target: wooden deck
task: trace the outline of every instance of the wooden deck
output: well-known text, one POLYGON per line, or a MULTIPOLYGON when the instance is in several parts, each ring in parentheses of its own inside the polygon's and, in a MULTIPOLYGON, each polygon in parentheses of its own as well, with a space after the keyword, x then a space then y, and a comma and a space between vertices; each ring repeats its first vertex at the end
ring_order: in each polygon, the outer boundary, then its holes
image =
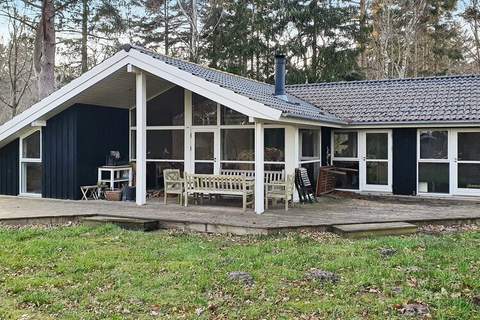
POLYGON ((0 223, 9 224, 50 223, 59 223, 97 215, 158 220, 161 227, 210 232, 230 232, 239 234, 252 233, 262 234, 283 231, 307 229, 326 231, 334 225, 361 223, 396 222, 409 222, 417 224, 438 223, 476 223, 480 221, 480 204, 470 201, 426 200, 389 198, 339 197, 321 197, 318 204, 300 205, 286 212, 281 208, 270 210, 262 215, 257 215, 251 210, 243 212, 240 207, 209 205, 193 205, 186 208, 178 205, 171 198, 171 204, 164 205, 158 201, 150 201, 146 206, 138 207, 134 203, 95 201, 80 201, 32 199, 13 197, 0 197, 0 223))

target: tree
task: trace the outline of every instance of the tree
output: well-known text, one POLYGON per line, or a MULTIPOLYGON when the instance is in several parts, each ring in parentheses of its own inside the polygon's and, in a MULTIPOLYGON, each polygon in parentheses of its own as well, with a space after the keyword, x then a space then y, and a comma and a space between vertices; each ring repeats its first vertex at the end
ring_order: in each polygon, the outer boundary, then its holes
POLYGON ((470 40, 470 45, 468 49, 469 50, 468 54, 473 58, 475 66, 476 72, 480 72, 480 1, 476 0, 472 0, 468 3, 465 3, 465 10, 461 15, 466 22, 470 30, 470 36, 466 39, 470 40))

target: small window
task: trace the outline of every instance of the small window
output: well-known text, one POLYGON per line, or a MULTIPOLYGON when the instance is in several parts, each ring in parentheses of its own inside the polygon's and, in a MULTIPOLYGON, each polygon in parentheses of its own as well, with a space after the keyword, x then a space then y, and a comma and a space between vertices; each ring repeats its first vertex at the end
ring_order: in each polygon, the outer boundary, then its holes
POLYGON ((146 159, 159 159, 182 160, 184 159, 184 130, 147 130, 147 152, 146 159))
POLYGON ((249 120, 248 116, 233 110, 224 106, 221 106, 221 124, 224 125, 245 125, 249 124, 249 120))
POLYGON ((265 149, 264 157, 264 161, 279 162, 285 161, 285 128, 276 128, 274 129, 264 129, 264 151, 265 149))
POLYGON ((358 152, 357 132, 334 132, 334 156, 338 158, 357 158, 358 152))
POLYGON ((199 95, 193 94, 192 110, 193 118, 193 125, 203 126, 210 125, 217 125, 217 107, 218 107, 217 103, 213 101, 199 95))
POLYGON ((222 160, 231 161, 255 161, 254 154, 255 147, 254 140, 254 129, 221 129, 221 140, 222 160))
POLYGON ((449 193, 449 163, 419 163, 418 168, 419 185, 418 188, 420 193, 449 193))
POLYGON ((424 130, 420 132, 420 159, 448 159, 448 131, 428 130, 424 130))
POLYGON ((319 138, 320 140, 319 130, 315 129, 300 129, 301 141, 301 158, 308 158, 306 159, 316 158, 316 159, 320 158, 320 147, 319 138))
POLYGON ((40 159, 41 157, 41 140, 40 142, 41 136, 40 131, 37 131, 23 139, 22 146, 22 157, 25 159, 40 159))

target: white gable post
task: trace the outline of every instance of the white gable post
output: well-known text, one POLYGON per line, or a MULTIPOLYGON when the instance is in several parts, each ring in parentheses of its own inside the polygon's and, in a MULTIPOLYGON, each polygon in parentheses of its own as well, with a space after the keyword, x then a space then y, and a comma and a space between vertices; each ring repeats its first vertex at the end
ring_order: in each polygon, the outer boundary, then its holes
POLYGON ((141 72, 136 72, 136 201, 137 205, 144 205, 146 202, 146 77, 145 73, 140 71, 141 72))
POLYGON ((256 119, 255 124, 255 212, 258 214, 262 214, 264 211, 264 191, 265 187, 264 184, 264 124, 256 119))
MULTIPOLYGON (((299 131, 298 127, 289 125, 285 127, 285 174, 288 175, 290 174, 295 175, 295 170, 299 165, 299 155, 300 151, 299 140, 300 142, 299 135, 299 131)), ((295 187, 293 197, 294 202, 299 202, 299 196, 297 191, 295 187)))
POLYGON ((184 119, 185 123, 184 124, 185 128, 184 133, 184 172, 190 173, 194 173, 192 155, 191 137, 192 115, 192 92, 184 88, 184 119))

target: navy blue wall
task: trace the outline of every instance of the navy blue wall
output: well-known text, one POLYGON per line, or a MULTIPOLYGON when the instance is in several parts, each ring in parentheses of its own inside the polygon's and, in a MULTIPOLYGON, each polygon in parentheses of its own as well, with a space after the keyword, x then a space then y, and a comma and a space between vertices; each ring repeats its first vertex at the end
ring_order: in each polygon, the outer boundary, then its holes
POLYGON ((330 160, 332 152, 331 145, 331 135, 332 129, 328 127, 322 127, 321 130, 321 144, 322 148, 321 152, 322 152, 321 156, 322 162, 322 166, 330 165, 330 160))
POLYGON ((0 149, 0 194, 5 195, 18 195, 19 191, 19 139, 17 139, 0 149))
POLYGON ((128 110, 86 105, 76 105, 71 107, 47 121, 47 126, 43 128, 43 165, 42 196, 46 198, 69 199, 77 200, 81 198, 80 185, 95 185, 97 181, 97 167, 105 164, 106 156, 110 150, 119 150, 126 162, 128 158, 128 110))
POLYGON ((417 154, 416 156, 417 148, 417 132, 415 128, 405 128, 401 129, 393 129, 393 193, 400 195, 416 195, 417 165, 417 154))

